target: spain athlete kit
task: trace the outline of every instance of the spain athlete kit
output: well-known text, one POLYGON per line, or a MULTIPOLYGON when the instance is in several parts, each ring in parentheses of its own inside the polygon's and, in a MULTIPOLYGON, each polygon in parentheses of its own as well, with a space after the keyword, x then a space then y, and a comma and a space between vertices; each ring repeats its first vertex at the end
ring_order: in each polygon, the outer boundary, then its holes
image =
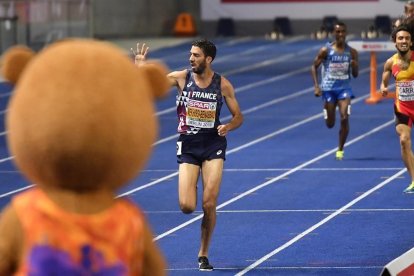
POLYGON ((217 128, 221 123, 219 118, 223 102, 223 97, 221 91, 221 75, 214 73, 210 84, 205 88, 198 87, 195 81, 191 70, 187 70, 186 81, 181 93, 179 90, 176 100, 178 120, 178 132, 180 136, 177 142, 177 163, 189 163, 201 166, 202 161, 220 158, 225 159, 225 153, 227 145, 226 138, 218 135, 217 128))
POLYGON ((350 85, 351 73, 351 68, 350 63, 352 58, 351 53, 351 49, 348 44, 346 44, 343 53, 335 51, 333 46, 333 42, 328 42, 326 46, 328 50, 328 54, 326 58, 322 64, 322 70, 321 77, 322 79, 320 87, 321 87, 323 100, 327 102, 335 102, 342 99, 349 98, 354 98, 354 96, 350 85))
POLYGON ((398 58, 398 54, 394 54, 392 57, 393 62, 392 67, 392 73, 395 78, 396 90, 394 109, 396 117, 396 124, 405 124, 411 127, 413 123, 414 117, 414 57, 413 53, 411 56, 409 66, 405 69, 401 68, 400 63, 398 58))

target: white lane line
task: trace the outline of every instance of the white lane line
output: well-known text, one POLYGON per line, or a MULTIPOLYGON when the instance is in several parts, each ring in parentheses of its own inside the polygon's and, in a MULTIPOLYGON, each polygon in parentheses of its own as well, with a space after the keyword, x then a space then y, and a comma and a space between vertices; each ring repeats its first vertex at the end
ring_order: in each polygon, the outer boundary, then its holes
MULTIPOLYGON (((270 273, 281 273, 283 272, 279 270, 300 270, 304 269, 309 270, 330 270, 334 269, 349 270, 372 269, 384 268, 382 267, 384 266, 301 266, 297 267, 293 266, 282 266, 278 267, 261 267, 256 269, 261 271, 263 271, 261 272, 267 271, 270 273)), ((198 268, 191 267, 187 267, 185 268, 169 268, 165 270, 168 271, 191 271, 193 270, 199 272, 198 268)), ((232 271, 240 269, 237 267, 214 267, 215 269, 219 271, 226 270, 232 271)), ((313 272, 314 273, 316 271, 310 271, 311 273, 313 272)), ((301 274, 303 275, 306 273, 304 272, 301 274)), ((281 275, 283 274, 278 274, 281 275)))
POLYGON ((35 185, 30 185, 26 186, 22 188, 14 190, 4 194, 1 194, 0 197, 1 198, 17 193, 28 189, 34 186, 35 185))
POLYGON ((406 172, 406 168, 397 173, 366 192, 361 195, 339 209, 316 224, 301 233, 286 243, 267 254, 255 262, 244 269, 240 272, 235 275, 240 276, 245 274, 270 258, 288 247, 301 239, 318 228, 331 220, 340 214, 345 211, 350 207, 357 203, 371 194, 381 188, 406 172))
MULTIPOLYGON (((391 171, 400 170, 404 167, 377 167, 369 168, 371 167, 361 168, 349 168, 343 167, 345 168, 304 168, 300 170, 303 171, 357 171, 391 171)), ((253 169, 245 168, 234 168, 226 169, 226 168, 222 171, 227 172, 264 172, 287 171, 293 168, 251 168, 253 169)), ((176 169, 147 169, 142 171, 143 173, 162 172, 176 172, 176 169)), ((0 171, 0 173, 7 172, 9 171, 0 171)), ((16 170, 11 172, 17 172, 16 170)))
MULTIPOLYGON (((250 210, 217 210, 217 213, 247 213, 332 213, 338 211, 338 209, 315 209, 311 210, 307 209, 283 209, 263 210, 254 209, 250 210)), ((347 213, 356 212, 361 212, 359 213, 368 212, 370 213, 375 212, 384 212, 382 213, 389 212, 413 212, 414 210, 413 208, 409 208, 403 209, 400 208, 396 209, 385 209, 379 208, 377 209, 347 209, 346 211, 347 213)), ((178 210, 174 211, 144 211, 144 213, 151 214, 182 214, 182 212, 178 210)), ((202 214, 202 211, 195 211, 194 213, 202 214)))
MULTIPOLYGON (((217 206, 216 210, 219 210, 228 205, 253 193, 258 190, 263 188, 289 175, 298 171, 303 168, 320 160, 336 152, 337 148, 336 147, 292 169, 257 186, 248 190, 229 200, 217 206)), ((377 132, 386 127, 394 123, 394 120, 391 120, 353 139, 344 145, 348 146, 355 143, 367 137, 372 134, 377 132)), ((204 216, 201 214, 191 219, 186 222, 175 227, 157 236, 154 240, 159 240, 173 233, 202 218, 204 216)), ((237 148, 233 150, 237 151, 237 148)))
MULTIPOLYGON (((391 171, 400 170, 404 168, 402 167, 398 167, 392 168, 388 167, 382 168, 372 168, 366 167, 368 168, 304 168, 300 170, 303 171, 318 171, 316 172, 325 171, 385 171, 383 170, 391 171)), ((223 171, 232 172, 256 172, 271 171, 269 172, 276 171, 285 171, 293 169, 291 168, 259 168, 257 169, 226 169, 223 171)))
MULTIPOLYGON (((335 212, 339 210, 337 209, 313 209, 315 210, 303 209, 292 210, 286 209, 281 209, 279 210, 222 210, 217 212, 220 213, 280 213, 299 212, 297 213, 304 212, 319 212, 317 213, 324 212, 335 212)), ((402 209, 401 208, 395 209, 396 208, 390 209, 379 208, 377 209, 373 209, 369 208, 371 209, 348 209, 345 211, 350 212, 400 212, 405 211, 410 212, 414 211, 414 208, 410 208, 402 209)), ((155 210, 153 213, 157 213, 155 210)), ((180 212, 182 211, 178 211, 176 212, 180 212)))

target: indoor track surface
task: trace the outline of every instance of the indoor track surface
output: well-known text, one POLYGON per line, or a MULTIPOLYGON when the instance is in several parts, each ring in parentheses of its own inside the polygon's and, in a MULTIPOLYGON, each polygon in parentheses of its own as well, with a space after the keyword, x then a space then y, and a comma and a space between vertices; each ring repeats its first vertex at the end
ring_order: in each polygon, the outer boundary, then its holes
MULTIPOLYGON (((376 104, 365 103, 370 91, 370 52, 359 52, 360 73, 358 78, 351 80, 354 93, 350 123, 350 131, 343 161, 334 160, 338 142, 339 120, 333 129, 328 129, 324 123, 321 98, 315 98, 310 70, 314 57, 325 42, 297 37, 280 41, 274 41, 254 38, 215 39, 218 51, 212 67, 232 82, 245 119, 242 126, 228 135, 228 151, 217 209, 217 222, 208 257, 215 270, 208 275, 379 275, 386 264, 414 246, 414 195, 402 194, 410 180, 401 160, 399 142, 394 125, 392 99, 385 99, 376 104)), ((179 211, 177 191, 176 134, 175 92, 173 88, 169 97, 157 103, 160 131, 152 156, 145 170, 133 181, 119 192, 119 196, 128 196, 143 209, 151 225, 155 238, 168 261, 168 275, 199 275, 197 257, 200 240, 200 226, 202 215, 199 198, 197 211, 187 216, 179 211)), ((1 119, 0 162, 0 208, 9 202, 12 196, 31 185, 16 170, 7 149, 3 119, 11 88, 3 83, 0 96, 1 119)), ((150 50, 149 57, 163 60, 172 71, 188 67, 190 43, 150 50)), ((394 52, 377 52, 378 86, 384 61, 394 52)), ((222 122, 227 122, 230 117, 225 105, 222 111, 222 122)), ((203 189, 199 183, 199 195, 203 189)))

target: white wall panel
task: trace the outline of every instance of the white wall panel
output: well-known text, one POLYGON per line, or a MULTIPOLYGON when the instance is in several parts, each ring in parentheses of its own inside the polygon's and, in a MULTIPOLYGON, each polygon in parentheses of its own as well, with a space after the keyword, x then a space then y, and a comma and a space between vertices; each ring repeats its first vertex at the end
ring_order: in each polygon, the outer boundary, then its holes
POLYGON ((291 3, 287 3, 288 1, 277 3, 262 2, 258 1, 255 3, 222 3, 221 0, 201 0, 201 12, 202 20, 216 20, 225 17, 229 17, 238 20, 269 20, 273 19, 277 16, 287 16, 291 19, 319 19, 326 15, 335 15, 342 19, 372 18, 379 14, 386 14, 393 18, 399 17, 403 12, 403 2, 395 0, 361 1, 351 2, 347 3, 343 1, 332 1, 324 2, 316 1, 311 3, 307 3, 295 1, 291 3))

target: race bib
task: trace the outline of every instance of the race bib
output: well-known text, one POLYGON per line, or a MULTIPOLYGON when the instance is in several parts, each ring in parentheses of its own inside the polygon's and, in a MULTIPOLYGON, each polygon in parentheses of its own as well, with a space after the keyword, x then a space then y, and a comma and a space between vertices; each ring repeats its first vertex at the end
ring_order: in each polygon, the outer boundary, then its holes
POLYGON ((396 85, 398 93, 398 99, 401 101, 414 101, 414 81, 400 81, 396 83, 396 85))
POLYGON ((186 124, 190 126, 204 128, 213 128, 214 126, 216 113, 217 103, 215 102, 205 102, 189 99, 187 105, 187 109, 186 124))
POLYGON ((329 64, 329 78, 335 80, 344 80, 349 78, 348 72, 349 64, 348 62, 335 63, 333 62, 329 64))

